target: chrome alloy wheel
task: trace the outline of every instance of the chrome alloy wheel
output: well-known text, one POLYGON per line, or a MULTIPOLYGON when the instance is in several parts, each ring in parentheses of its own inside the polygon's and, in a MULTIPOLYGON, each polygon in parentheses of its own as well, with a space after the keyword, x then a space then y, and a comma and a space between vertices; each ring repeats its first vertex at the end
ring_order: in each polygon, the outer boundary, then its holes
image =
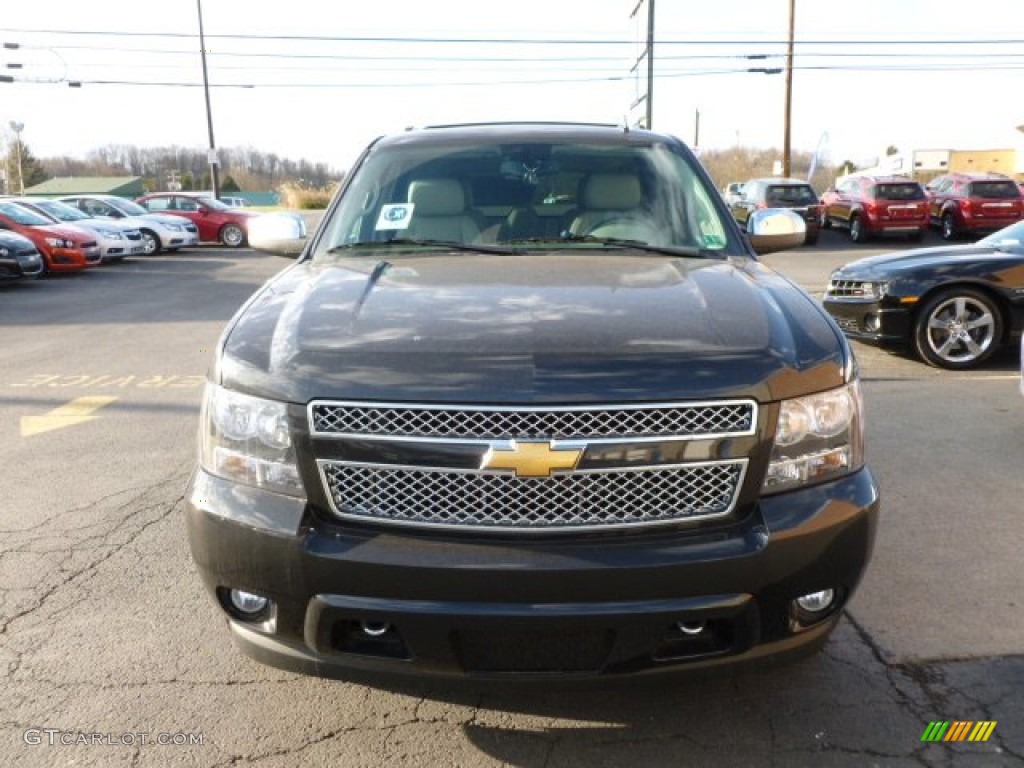
POLYGON ((937 358, 936 363, 962 367, 980 361, 995 343, 998 323, 992 309, 987 303, 971 295, 956 295, 939 302, 927 312, 925 338, 927 349, 937 358))

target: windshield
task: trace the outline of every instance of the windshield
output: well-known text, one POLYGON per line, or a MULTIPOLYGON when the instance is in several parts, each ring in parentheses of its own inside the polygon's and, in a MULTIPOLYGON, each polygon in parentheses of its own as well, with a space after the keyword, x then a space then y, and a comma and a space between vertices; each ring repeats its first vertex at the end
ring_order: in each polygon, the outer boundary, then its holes
POLYGON ((32 204, 48 214, 62 221, 74 221, 92 218, 89 215, 69 205, 55 201, 48 201, 37 201, 32 204))
POLYGON ((219 200, 209 197, 195 197, 194 199, 201 203, 209 208, 222 211, 231 210, 230 206, 219 200))
POLYGON ((393 242, 397 245, 442 248, 444 243, 507 247, 518 250, 566 250, 604 245, 629 248, 629 244, 700 252, 704 255, 746 255, 746 251, 726 225, 712 201, 719 193, 705 185, 690 159, 672 145, 662 142, 601 144, 534 142, 507 144, 483 141, 479 143, 391 145, 374 149, 356 172, 318 242, 314 257, 366 245, 393 242))
POLYGON ((33 226, 53 224, 53 221, 29 209, 17 204, 8 202, 0 202, 0 213, 6 216, 18 224, 26 226, 33 226))
POLYGON ((1013 252, 1024 252, 1024 221, 1020 221, 1010 226, 996 232, 978 241, 978 244, 1013 252))
POLYGON ((150 212, 135 202, 119 198, 117 199, 104 199, 107 203, 124 214, 130 216, 146 215, 150 212))

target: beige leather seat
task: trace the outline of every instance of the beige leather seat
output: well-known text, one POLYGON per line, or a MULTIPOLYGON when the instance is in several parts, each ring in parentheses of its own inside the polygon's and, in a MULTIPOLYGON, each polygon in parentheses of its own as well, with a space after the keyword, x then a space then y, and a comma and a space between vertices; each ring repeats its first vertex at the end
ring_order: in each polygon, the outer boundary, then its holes
POLYGON ((647 218, 640 209, 643 203, 643 192, 639 179, 632 174, 618 173, 595 173, 586 178, 582 186, 579 203, 579 208, 569 227, 570 235, 584 235, 605 224, 620 224, 630 221, 641 221, 647 218))
POLYGON ((408 202, 414 205, 411 222, 403 237, 464 243, 473 242, 479 235, 481 230, 477 221, 467 209, 466 195, 461 184, 457 180, 436 178, 416 180, 410 183, 408 191, 408 202))

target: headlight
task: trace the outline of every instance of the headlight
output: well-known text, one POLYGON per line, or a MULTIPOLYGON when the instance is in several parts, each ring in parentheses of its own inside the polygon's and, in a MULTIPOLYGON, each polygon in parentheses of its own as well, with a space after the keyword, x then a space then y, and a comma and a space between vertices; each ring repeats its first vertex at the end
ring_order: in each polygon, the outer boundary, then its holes
POLYGON ((777 492, 808 484, 834 479, 858 470, 863 466, 862 411, 862 399, 858 380, 847 385, 824 393, 781 401, 771 459, 762 490, 766 493, 777 492))
POLYGON ((72 241, 61 238, 50 237, 46 237, 45 242, 52 247, 59 248, 73 248, 74 244, 72 241))
POLYGON ((185 225, 183 224, 164 222, 164 227, 171 231, 179 232, 185 230, 185 225))
POLYGON ((108 239, 120 240, 122 237, 121 233, 115 230, 110 230, 96 229, 97 233, 104 237, 108 239))
POLYGON ((0 247, 0 257, 4 257, 8 256, 9 252, 6 248, 0 247))
POLYGON ((200 464, 204 470, 219 477, 283 494, 302 497, 305 493, 298 471, 290 435, 286 404, 241 394, 212 384, 207 384, 201 413, 199 438, 200 464))
POLYGON ((887 295, 889 288, 888 282, 867 282, 863 284, 865 295, 877 300, 884 298, 887 295))

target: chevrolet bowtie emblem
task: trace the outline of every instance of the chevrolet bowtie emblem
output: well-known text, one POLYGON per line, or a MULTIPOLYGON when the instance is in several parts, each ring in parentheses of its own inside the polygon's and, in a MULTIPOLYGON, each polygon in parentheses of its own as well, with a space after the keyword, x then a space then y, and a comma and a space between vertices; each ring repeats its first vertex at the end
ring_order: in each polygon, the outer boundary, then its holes
POLYGON ((514 469, 516 477, 550 477, 552 470, 574 470, 583 452, 583 447, 565 447, 553 448, 550 442, 523 442, 511 441, 510 447, 490 447, 482 460, 480 469, 514 469))

